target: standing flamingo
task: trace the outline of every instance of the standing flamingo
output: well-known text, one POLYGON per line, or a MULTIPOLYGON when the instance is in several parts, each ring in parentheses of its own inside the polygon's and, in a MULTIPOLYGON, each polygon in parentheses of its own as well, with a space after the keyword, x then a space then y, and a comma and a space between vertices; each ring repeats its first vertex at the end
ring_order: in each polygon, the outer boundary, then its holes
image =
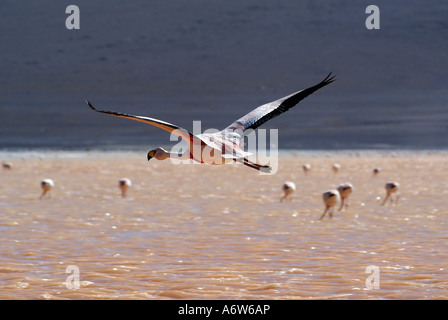
POLYGON ((311 169, 311 165, 307 163, 308 164, 304 164, 302 167, 303 170, 306 175, 311 169))
POLYGON ((126 195, 128 189, 132 184, 131 180, 127 178, 123 178, 119 180, 119 187, 122 193, 123 194, 121 194, 123 198, 127 196, 126 195))
POLYGON ((345 208, 349 207, 348 206, 348 198, 352 193, 354 189, 352 184, 348 183, 344 183, 344 184, 339 185, 337 189, 339 191, 341 199, 341 204, 338 210, 339 211, 341 211, 345 203, 345 208))
POLYGON ((42 199, 48 192, 49 197, 51 197, 50 191, 54 186, 54 181, 51 179, 45 179, 41 181, 41 187, 43 190, 43 191, 39 199, 42 199))
POLYGON ((325 191, 322 196, 323 196, 323 200, 325 205, 325 210, 324 212, 319 219, 319 220, 323 219, 327 212, 329 213, 330 218, 332 218, 333 214, 334 207, 340 200, 340 195, 338 190, 328 190, 330 191, 325 191))
POLYGON ((340 169, 340 164, 336 163, 334 163, 332 167, 332 169, 334 173, 338 173, 338 172, 340 169))
MULTIPOLYGON (((380 205, 385 205, 386 201, 390 198, 391 203, 393 204, 394 200, 392 195, 395 193, 397 193, 399 187, 399 183, 394 181, 392 182, 387 182, 385 186, 386 192, 386 196, 382 204, 380 205)), ((398 203, 399 195, 397 195, 395 200, 395 204, 397 204, 398 203)))
POLYGON ((296 187, 294 183, 289 181, 284 183, 282 188, 284 193, 280 200, 281 202, 285 200, 286 201, 291 201, 291 194, 295 191, 296 187))
POLYGON ((9 162, 3 162, 2 165, 3 169, 8 170, 10 170, 12 168, 12 164, 9 162))

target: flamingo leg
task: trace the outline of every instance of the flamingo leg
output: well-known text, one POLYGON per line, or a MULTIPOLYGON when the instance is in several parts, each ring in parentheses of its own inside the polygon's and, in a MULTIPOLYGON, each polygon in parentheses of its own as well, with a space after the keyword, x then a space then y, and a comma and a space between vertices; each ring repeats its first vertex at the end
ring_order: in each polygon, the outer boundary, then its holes
POLYGON ((341 211, 344 206, 344 202, 345 200, 343 197, 341 200, 341 204, 338 210, 339 211, 341 211))
POLYGON ((325 210, 319 219, 320 220, 322 220, 328 211, 330 207, 326 206, 326 209, 325 210))
POLYGON ((387 194, 384 200, 381 205, 383 205, 381 206, 385 205, 386 201, 389 199, 390 195, 390 193, 387 193, 387 194))
MULTIPOLYGON (((245 158, 243 160, 243 164, 247 166, 263 172, 269 172, 273 169, 270 166, 266 165, 262 165, 252 162, 245 158)), ((236 159, 235 161, 237 161, 236 159)))

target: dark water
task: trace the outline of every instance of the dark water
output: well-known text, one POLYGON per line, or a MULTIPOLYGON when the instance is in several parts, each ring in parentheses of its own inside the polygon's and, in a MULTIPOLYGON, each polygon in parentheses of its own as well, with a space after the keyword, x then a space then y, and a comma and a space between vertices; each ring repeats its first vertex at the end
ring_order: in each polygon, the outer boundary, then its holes
MULTIPOLYGON (((170 134, 158 128, 138 122, 93 112, 84 102, 85 98, 89 98, 98 108, 157 118, 193 131, 193 121, 200 120, 202 132, 208 129, 222 129, 260 104, 280 98, 272 94, 260 93, 259 95, 205 96, 163 98, 151 96, 145 97, 85 97, 80 95, 72 97, 26 95, 0 99, 0 148, 6 150, 29 149, 115 149, 138 150, 156 146, 174 146, 178 141, 170 141, 170 134)), ((268 130, 278 129, 278 148, 283 149, 331 150, 340 149, 443 149, 447 147, 448 135, 448 112, 446 107, 431 104, 426 101, 414 102, 407 98, 385 104, 375 104, 375 97, 361 96, 357 98, 333 97, 323 89, 302 102, 290 111, 272 120, 259 128, 268 130)))
POLYGON ((379 0, 375 2, 381 13, 381 26, 379 30, 368 30, 365 26, 367 4, 348 1, 285 1, 261 4, 258 0, 244 0, 233 3, 196 0, 186 2, 146 1, 141 0, 125 1, 77 1, 80 11, 81 26, 79 30, 66 30, 66 4, 45 0, 27 3, 5 0, 0 6, 0 149, 87 149, 135 149, 171 145, 169 134, 143 124, 93 113, 84 103, 86 97, 101 108, 154 117, 191 129, 193 120, 202 120, 202 129, 221 129, 259 105, 313 85, 320 81, 332 70, 338 80, 307 98, 296 108, 266 124, 262 128, 279 130, 279 149, 445 149, 448 141, 448 92, 445 85, 448 67, 446 52, 448 45, 448 6, 444 0, 393 2, 379 0))

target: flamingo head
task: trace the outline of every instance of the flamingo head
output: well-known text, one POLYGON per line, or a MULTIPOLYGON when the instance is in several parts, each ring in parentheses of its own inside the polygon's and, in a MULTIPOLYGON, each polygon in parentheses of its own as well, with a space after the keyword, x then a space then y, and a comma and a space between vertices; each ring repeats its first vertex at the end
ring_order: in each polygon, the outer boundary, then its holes
POLYGON ((156 150, 154 149, 155 150, 150 150, 147 154, 147 159, 148 161, 152 159, 154 157, 156 150))

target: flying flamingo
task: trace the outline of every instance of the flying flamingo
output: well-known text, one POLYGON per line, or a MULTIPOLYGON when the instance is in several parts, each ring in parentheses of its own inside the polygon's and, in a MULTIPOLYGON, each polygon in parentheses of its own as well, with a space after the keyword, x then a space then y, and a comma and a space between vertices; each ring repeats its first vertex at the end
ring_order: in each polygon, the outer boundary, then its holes
POLYGON ((325 206, 325 210, 324 212, 319 219, 319 220, 323 219, 327 212, 329 213, 330 219, 331 217, 332 219, 334 206, 338 203, 340 199, 340 195, 338 190, 328 190, 323 193, 323 199, 325 206))
POLYGON ((251 132, 267 121, 287 111, 296 105, 310 94, 334 81, 334 77, 330 73, 323 81, 311 87, 294 93, 277 100, 258 107, 241 118, 237 120, 221 131, 214 133, 194 134, 176 125, 152 118, 125 114, 112 111, 98 110, 87 100, 87 104, 95 111, 142 122, 153 125, 176 135, 188 143, 189 150, 180 155, 179 154, 167 151, 162 148, 157 148, 148 152, 147 157, 148 160, 155 158, 158 160, 164 160, 172 157, 181 160, 192 159, 200 163, 204 163, 218 165, 228 162, 242 162, 247 166, 263 172, 270 172, 271 167, 254 163, 247 158, 251 153, 244 151, 240 146, 244 140, 244 136, 251 132))
POLYGON ((281 202, 285 200, 286 201, 291 201, 291 194, 295 191, 296 187, 294 183, 289 181, 284 183, 282 188, 284 193, 280 200, 281 202))

